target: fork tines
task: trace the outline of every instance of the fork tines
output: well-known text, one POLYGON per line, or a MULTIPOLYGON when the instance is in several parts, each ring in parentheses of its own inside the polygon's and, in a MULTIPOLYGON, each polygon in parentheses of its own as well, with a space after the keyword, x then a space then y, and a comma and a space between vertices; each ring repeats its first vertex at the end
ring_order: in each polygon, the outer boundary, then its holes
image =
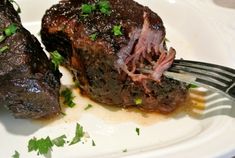
POLYGON ((233 93, 233 94, 235 98, 235 70, 231 68, 226 67, 219 65, 201 62, 196 61, 184 60, 175 60, 172 66, 168 71, 184 74, 189 74, 196 77, 196 82, 203 84, 227 93, 233 93))

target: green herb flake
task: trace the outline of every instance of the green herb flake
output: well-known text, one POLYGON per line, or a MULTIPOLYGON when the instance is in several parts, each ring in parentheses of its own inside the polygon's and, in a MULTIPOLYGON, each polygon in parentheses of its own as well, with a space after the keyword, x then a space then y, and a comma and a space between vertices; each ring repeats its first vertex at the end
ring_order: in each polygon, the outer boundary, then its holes
POLYGON ((98 4, 100 12, 106 15, 110 15, 111 14, 111 10, 109 1, 105 0, 102 0, 98 2, 98 4))
POLYGON ((63 103, 67 105, 68 105, 68 107, 72 108, 76 105, 73 101, 74 97, 71 90, 68 88, 67 88, 61 92, 61 96, 64 98, 64 102, 63 103))
POLYGON ((50 150, 51 152, 51 149, 53 145, 52 141, 51 141, 50 137, 42 138, 38 140, 36 140, 38 139, 34 137, 34 139, 33 137, 30 141, 29 139, 28 146, 28 150, 29 152, 34 151, 36 151, 38 155, 43 155, 44 153, 44 155, 48 153, 50 150))
POLYGON ((66 116, 66 113, 65 112, 61 112, 59 113, 63 116, 66 116))
POLYGON ((19 152, 15 150, 15 152, 13 156, 12 154, 12 158, 20 158, 20 156, 19 152))
POLYGON ((88 14, 82 14, 81 17, 85 18, 89 16, 88 14))
POLYGON ((15 34, 18 28, 16 25, 17 24, 11 24, 3 30, 3 34, 1 35, 0 36, 0 42, 4 41, 6 38, 7 37, 11 36, 11 35, 15 34))
POLYGON ((189 84, 188 87, 191 88, 198 88, 198 86, 193 84, 189 84))
POLYGON ((84 135, 85 134, 83 130, 83 127, 79 124, 77 122, 76 128, 75 135, 73 139, 70 143, 69 145, 72 145, 77 143, 81 141, 81 139, 84 135))
POLYGON ((135 101, 135 105, 141 105, 142 103, 142 99, 140 98, 136 98, 135 101))
POLYGON ((164 40, 166 42, 170 42, 170 40, 165 37, 164 40))
POLYGON ((59 65, 61 65, 62 64, 64 60, 63 56, 61 56, 59 52, 57 50, 55 51, 50 53, 51 56, 51 60, 54 65, 55 69, 58 69, 59 65))
POLYGON ((35 138, 33 138, 29 140, 28 145, 28 150, 29 152, 33 151, 37 151, 38 148, 37 143, 37 139, 35 138))
POLYGON ((81 87, 80 86, 80 82, 79 81, 75 81, 74 83, 74 87, 77 88, 81 87))
POLYGON ((121 151, 125 153, 126 151, 127 153, 127 149, 125 149, 121 151))
POLYGON ((0 48, 0 54, 7 50, 8 49, 10 48, 7 46, 2 46, 4 47, 0 48))
POLYGON ((97 38, 98 33, 93 33, 95 34, 92 34, 89 36, 92 41, 95 41, 97 38))
POLYGON ((87 107, 84 108, 84 110, 87 110, 93 107, 91 104, 88 104, 87 107))
POLYGON ((4 41, 6 37, 7 36, 1 35, 0 36, 0 42, 4 41))
POLYGON ((16 25, 17 24, 12 24, 8 26, 4 31, 4 33, 7 37, 12 35, 15 34, 18 28, 16 25))
POLYGON ((123 35, 122 31, 121 30, 122 26, 120 25, 114 25, 112 31, 113 32, 115 36, 119 36, 123 35))
POLYGON ((139 137, 140 134, 140 129, 138 128, 136 128, 136 132, 139 137))
POLYGON ((88 14, 92 13, 92 11, 96 9, 95 5, 86 4, 82 4, 81 9, 83 14, 88 14))
POLYGON ((58 147, 63 147, 66 142, 65 139, 67 138, 66 135, 62 135, 62 136, 56 138, 52 140, 52 143, 58 147))
POLYGON ((93 139, 92 141, 92 146, 96 146, 95 142, 94 141, 93 139))

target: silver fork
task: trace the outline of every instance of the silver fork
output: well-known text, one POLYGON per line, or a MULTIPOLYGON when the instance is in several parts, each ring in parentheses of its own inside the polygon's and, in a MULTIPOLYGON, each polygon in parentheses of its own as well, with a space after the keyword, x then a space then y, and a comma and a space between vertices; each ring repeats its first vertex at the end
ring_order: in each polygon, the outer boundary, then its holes
POLYGON ((181 81, 188 83, 194 84, 214 90, 221 92, 234 101, 235 101, 235 70, 231 68, 226 67, 219 65, 201 62, 196 61, 184 60, 175 60, 172 66, 169 70, 164 73, 165 76, 181 81))

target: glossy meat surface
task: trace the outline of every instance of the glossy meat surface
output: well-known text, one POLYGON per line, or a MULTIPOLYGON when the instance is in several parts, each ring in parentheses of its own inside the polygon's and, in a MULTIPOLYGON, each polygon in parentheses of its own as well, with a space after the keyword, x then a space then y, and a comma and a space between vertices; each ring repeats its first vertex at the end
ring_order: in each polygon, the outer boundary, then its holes
POLYGON ((53 65, 47 57, 40 44, 34 36, 22 26, 19 15, 15 10, 10 2, 1 0, 0 5, 0 35, 5 36, 4 30, 11 25, 15 25, 17 29, 15 33, 10 36, 6 37, 0 44, 0 48, 8 47, 7 49, 0 53, 0 105, 5 107, 10 110, 13 115, 17 118, 33 118, 33 119, 52 116, 58 114, 60 111, 59 98, 60 78, 61 74, 56 70, 55 72, 53 65))
POLYGON ((94 4, 98 1, 88 0, 64 0, 50 8, 43 17, 41 34, 42 40, 48 50, 51 51, 57 49, 67 60, 65 66, 73 72, 75 80, 79 81, 82 94, 86 95, 95 101, 104 104, 122 107, 137 107, 146 111, 155 111, 163 113, 168 113, 174 111, 185 99, 187 95, 187 90, 186 85, 177 81, 164 77, 161 73, 157 76, 155 72, 160 72, 169 67, 174 58, 175 53, 174 49, 167 50, 164 42, 165 30, 161 18, 147 7, 145 7, 131 0, 109 0, 111 11, 110 16, 102 14, 99 9, 86 16, 82 16, 81 8, 82 4, 94 4), (122 25, 123 36, 115 36, 112 30, 115 25, 122 25), (141 73, 139 69, 149 67, 152 74, 141 73), (98 38, 94 41, 89 37, 96 32, 98 38), (137 105, 135 100, 141 100, 141 103, 137 105), (165 62, 157 62, 160 57, 165 62), (142 50, 138 52, 138 47, 142 50))

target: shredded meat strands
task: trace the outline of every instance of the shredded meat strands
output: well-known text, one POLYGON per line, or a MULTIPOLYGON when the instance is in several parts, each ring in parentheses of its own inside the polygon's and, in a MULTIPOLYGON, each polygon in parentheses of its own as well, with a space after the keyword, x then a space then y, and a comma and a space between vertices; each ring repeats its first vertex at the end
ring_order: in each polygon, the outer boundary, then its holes
POLYGON ((162 76, 165 71, 170 68, 174 60, 176 52, 173 48, 170 48, 169 51, 164 47, 164 43, 162 31, 156 30, 151 29, 150 26, 148 16, 145 11, 143 16, 144 20, 142 29, 136 28, 130 35, 130 40, 127 46, 122 48, 118 53, 118 59, 115 65, 120 74, 120 69, 121 70, 128 74, 128 75, 133 81, 142 83, 145 88, 146 80, 153 80, 157 82, 160 82, 162 76))

